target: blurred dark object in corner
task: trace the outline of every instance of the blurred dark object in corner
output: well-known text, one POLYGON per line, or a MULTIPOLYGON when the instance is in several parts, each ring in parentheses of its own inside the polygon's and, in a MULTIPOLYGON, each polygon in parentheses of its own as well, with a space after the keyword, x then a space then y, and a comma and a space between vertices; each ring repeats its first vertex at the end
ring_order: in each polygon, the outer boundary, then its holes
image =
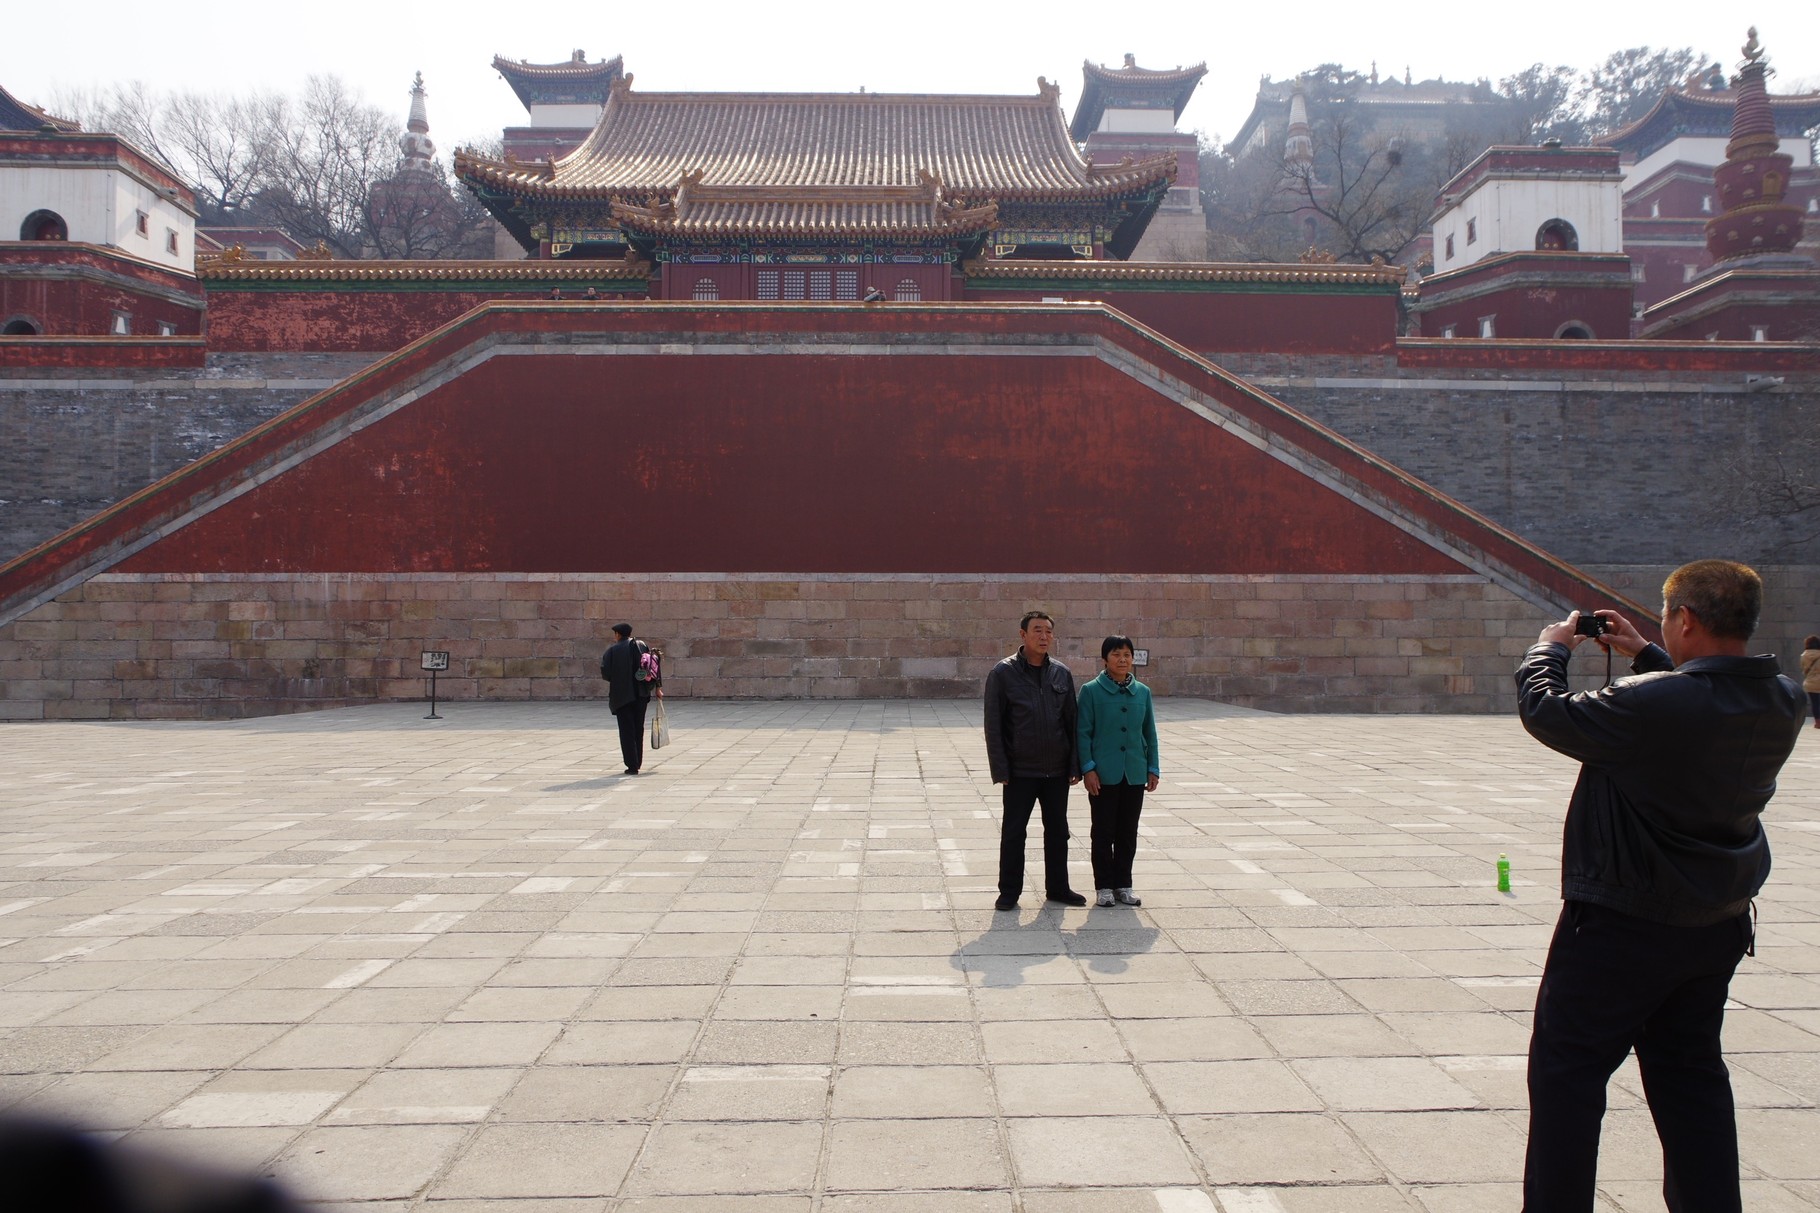
POLYGON ((302 1208, 270 1180, 246 1178, 167 1156, 142 1147, 118 1144, 51 1122, 0 1118, 0 1204, 12 1213, 303 1213, 302 1208))

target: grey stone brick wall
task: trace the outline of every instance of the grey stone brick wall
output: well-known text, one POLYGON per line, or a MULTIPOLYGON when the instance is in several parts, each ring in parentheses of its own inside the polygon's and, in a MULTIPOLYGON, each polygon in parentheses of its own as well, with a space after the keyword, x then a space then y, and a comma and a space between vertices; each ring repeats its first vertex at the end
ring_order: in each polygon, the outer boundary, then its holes
POLYGON ((1783 385, 1753 392, 1737 373, 1562 372, 1532 375, 1462 371, 1409 371, 1356 359, 1215 356, 1221 365, 1556 556, 1578 565, 1674 565, 1715 554, 1763 565, 1820 564, 1820 519, 1763 517, 1760 506, 1790 458, 1820 459, 1820 376, 1785 375, 1783 385))
POLYGON ((211 355, 206 367, 195 371, 169 370, 136 377, 106 372, 0 368, 0 563, 20 554, 203 455, 370 363, 370 355, 211 355))

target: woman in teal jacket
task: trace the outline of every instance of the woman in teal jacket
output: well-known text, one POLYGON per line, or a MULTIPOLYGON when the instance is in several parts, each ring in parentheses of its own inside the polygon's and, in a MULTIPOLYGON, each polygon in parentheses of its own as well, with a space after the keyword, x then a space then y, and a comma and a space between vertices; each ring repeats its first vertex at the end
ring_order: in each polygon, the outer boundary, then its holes
POLYGON ((1142 905, 1133 889, 1132 866, 1144 793, 1156 789, 1159 780, 1158 741, 1150 689, 1133 677, 1134 645, 1129 636, 1107 636, 1102 645, 1103 672, 1083 686, 1078 699, 1077 726, 1078 754, 1091 811, 1091 854, 1098 906, 1142 905))

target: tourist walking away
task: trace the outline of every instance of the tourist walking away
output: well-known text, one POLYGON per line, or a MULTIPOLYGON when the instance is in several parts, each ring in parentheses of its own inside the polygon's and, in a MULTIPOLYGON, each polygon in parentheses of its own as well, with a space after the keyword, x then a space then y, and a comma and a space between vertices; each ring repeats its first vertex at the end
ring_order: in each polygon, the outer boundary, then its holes
POLYGON ((1157 737, 1151 691, 1133 675, 1135 650, 1130 636, 1107 636, 1102 643, 1103 671, 1083 686, 1077 703, 1077 748, 1083 784, 1089 798, 1091 821, 1090 849, 1098 907, 1142 905, 1134 891, 1132 869, 1144 794, 1157 788, 1160 774, 1157 737))
POLYGON ((1803 724, 1802 692, 1770 656, 1746 655, 1761 610, 1762 584, 1754 569, 1730 561, 1703 560, 1678 568, 1663 585, 1662 646, 1647 643, 1633 624, 1611 609, 1545 626, 1517 669, 1520 721, 1539 742, 1582 763, 1566 813, 1562 853, 1562 911, 1550 946, 1536 1003, 1528 1069, 1530 1116, 1524 1184, 1524 1213, 1589 1213, 1593 1209, 1599 1138, 1609 1076, 1633 1049, 1663 1154, 1665 1204, 1672 1213, 1736 1213, 1741 1207, 1735 1115, 1720 1037, 1729 982, 1743 955, 1754 954, 1753 898, 1770 872, 1770 853, 1760 817, 1803 724), (1630 659, 1634 674, 1597 690, 1568 693, 1567 668, 1571 652, 1597 627, 1597 643, 1630 659))
POLYGON ((1808 696, 1813 728, 1820 729, 1820 635, 1808 635, 1800 658, 1803 687, 1808 696))
POLYGON ((619 623, 611 629, 620 639, 604 652, 601 662, 601 675, 609 684, 609 707, 616 717, 626 775, 638 775, 642 767, 644 748, 644 724, 649 702, 653 695, 661 695, 661 675, 656 656, 643 641, 633 639, 631 624, 619 623))
POLYGON ((1070 785, 1080 780, 1076 744, 1076 697, 1071 671, 1050 655, 1054 644, 1054 622, 1047 613, 1032 610, 1021 617, 1019 649, 996 665, 986 679, 984 695, 984 728, 991 779, 1003 788, 998 910, 1016 910, 1023 886, 1028 825, 1034 806, 1040 802, 1044 843, 1045 888, 1048 899, 1071 905, 1084 905, 1087 898, 1071 889, 1067 872, 1067 804, 1070 785))

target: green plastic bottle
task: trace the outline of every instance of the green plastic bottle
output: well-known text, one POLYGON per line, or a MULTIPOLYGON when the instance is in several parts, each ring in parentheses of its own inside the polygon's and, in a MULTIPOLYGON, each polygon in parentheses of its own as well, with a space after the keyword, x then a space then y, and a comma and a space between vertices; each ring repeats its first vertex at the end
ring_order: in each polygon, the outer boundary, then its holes
POLYGON ((1510 874, 1510 863, 1506 854, 1500 853, 1497 863, 1497 888, 1500 893, 1507 893, 1511 891, 1510 874))

